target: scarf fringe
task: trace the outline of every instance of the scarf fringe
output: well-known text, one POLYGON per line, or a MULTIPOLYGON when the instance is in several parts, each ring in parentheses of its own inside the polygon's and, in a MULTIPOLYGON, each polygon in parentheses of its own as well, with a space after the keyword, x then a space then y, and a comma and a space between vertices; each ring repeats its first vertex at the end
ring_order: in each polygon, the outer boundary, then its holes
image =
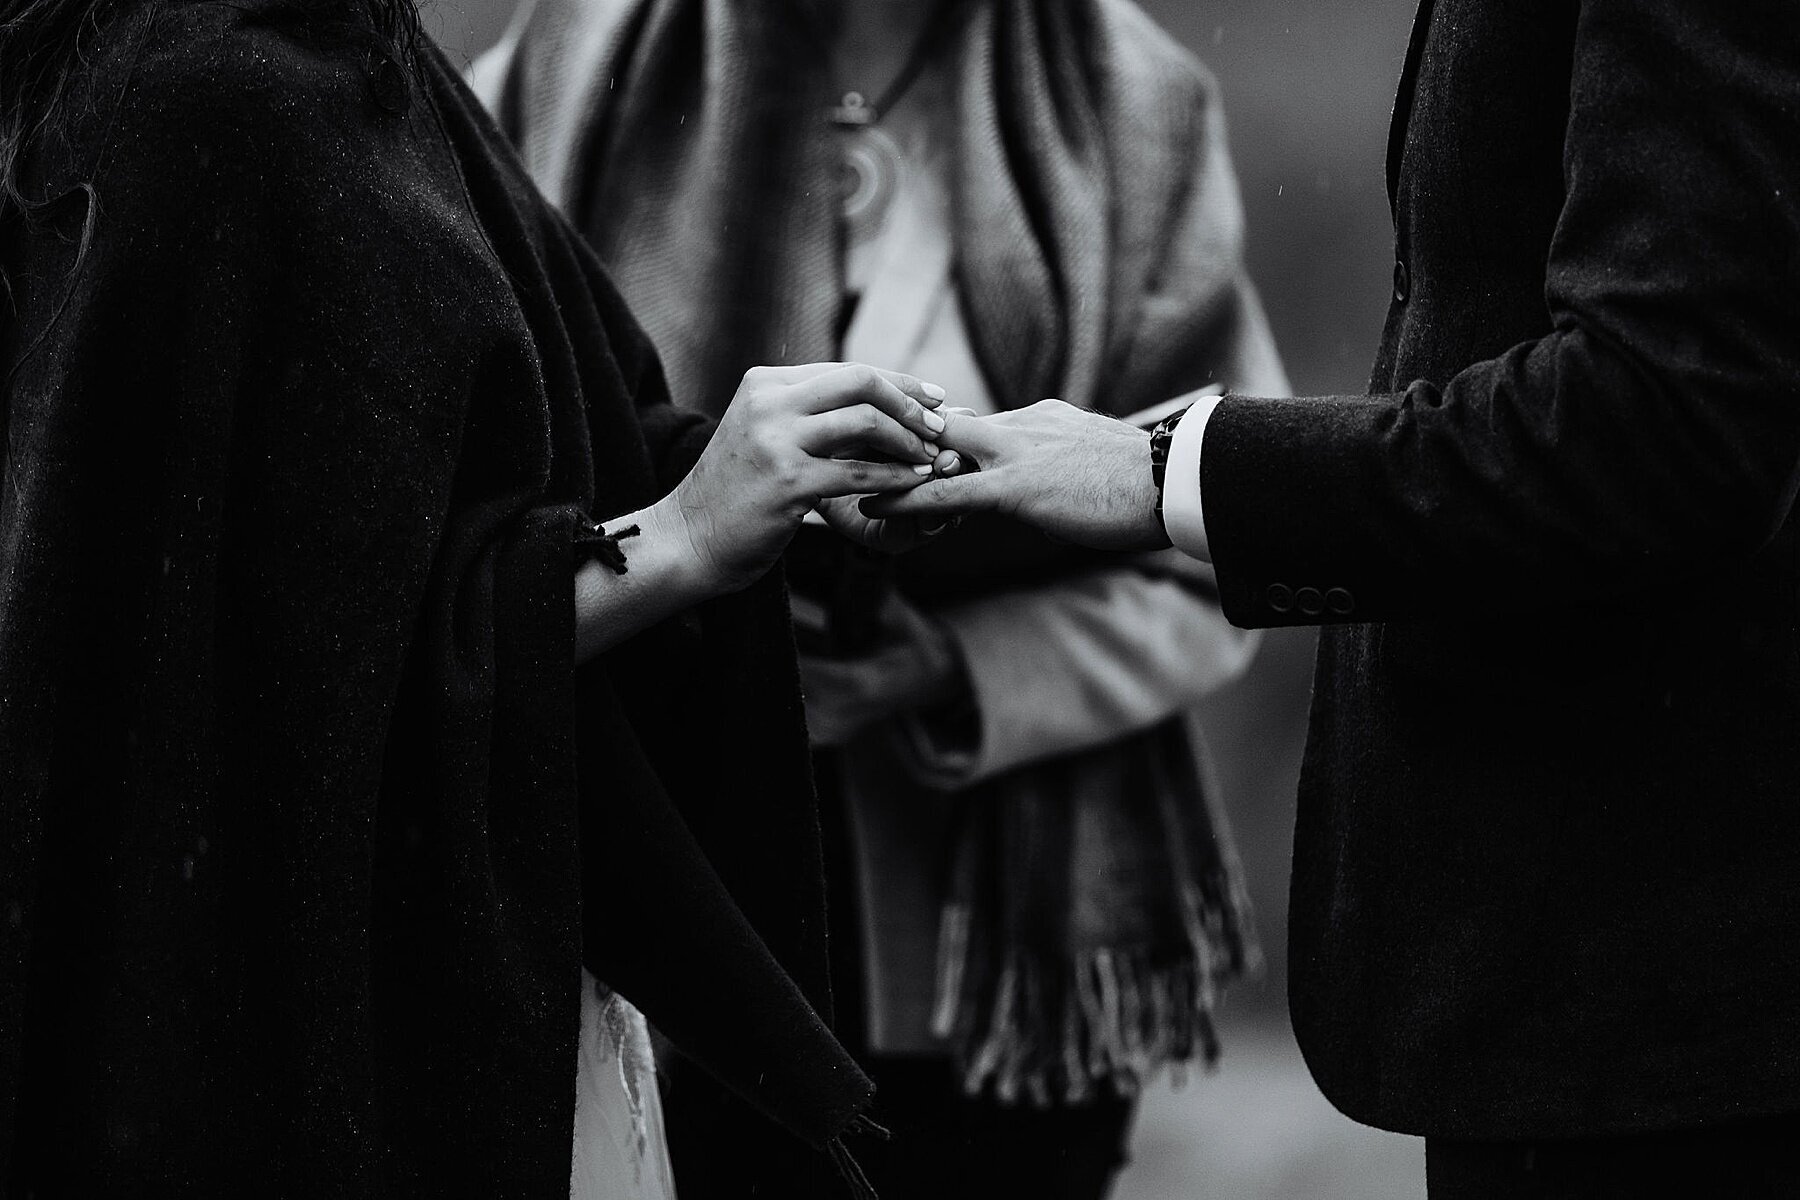
POLYGON ((826 1150, 855 1200, 879 1200, 879 1196, 866 1174, 852 1155, 841 1137, 835 1137, 826 1142, 826 1150))
POLYGON ((878 1192, 849 1149, 845 1138, 856 1135, 871 1136, 885 1141, 891 1139, 892 1133, 865 1114, 858 1114, 851 1119, 840 1133, 827 1141, 825 1149, 847 1186, 854 1200, 879 1200, 878 1192))
POLYGON ((1259 971, 1262 959, 1250 931, 1249 904, 1236 879, 1226 895, 1207 905, 1198 888, 1182 889, 1187 954, 1155 961, 1143 950, 1101 947, 1058 961, 1014 945, 1004 955, 987 1004, 965 992, 972 914, 967 905, 947 904, 941 919, 933 1033, 946 1040, 962 1032, 958 1063, 965 1093, 976 1096, 990 1085, 1002 1103, 1080 1104, 1105 1088, 1129 1098, 1165 1068, 1181 1078, 1192 1064, 1211 1069, 1221 1052, 1212 1015, 1228 982, 1259 971))

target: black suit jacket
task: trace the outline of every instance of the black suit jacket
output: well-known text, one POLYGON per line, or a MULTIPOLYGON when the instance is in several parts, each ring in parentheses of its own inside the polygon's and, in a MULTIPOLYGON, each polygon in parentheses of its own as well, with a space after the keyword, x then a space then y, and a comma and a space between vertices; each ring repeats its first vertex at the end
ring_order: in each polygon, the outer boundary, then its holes
POLYGON ((1201 471, 1206 518, 1228 614, 1244 625, 1342 622, 1322 634, 1310 740, 1302 778, 1292 901, 1291 1009, 1303 1049, 1324 1092, 1353 1118, 1413 1133, 1474 1137, 1554 1136, 1702 1124, 1756 1112, 1800 1111, 1800 660, 1793 505, 1800 474, 1800 6, 1776 0, 1426 0, 1408 56, 1389 155, 1397 254, 1394 295, 1368 397, 1223 401, 1206 431, 1201 471))

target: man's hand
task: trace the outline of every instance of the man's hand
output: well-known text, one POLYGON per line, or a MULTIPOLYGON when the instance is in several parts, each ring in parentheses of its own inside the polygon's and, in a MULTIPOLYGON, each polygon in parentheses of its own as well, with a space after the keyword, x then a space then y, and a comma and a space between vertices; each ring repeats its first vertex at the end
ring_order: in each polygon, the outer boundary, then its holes
POLYGON ((810 739, 815 746, 838 746, 879 722, 934 705, 948 703, 964 695, 969 687, 958 649, 946 629, 897 596, 890 596, 882 608, 880 638, 867 652, 845 659, 803 654, 800 661, 810 739))
POLYGON ((946 428, 935 437, 941 448, 957 451, 976 468, 954 478, 934 478, 909 491, 870 497, 862 502, 862 511, 872 517, 910 516, 941 519, 979 511, 1000 512, 1039 527, 1058 539, 1101 549, 1135 550, 1159 548, 1170 544, 1155 511, 1157 496, 1150 463, 1149 434, 1133 425, 1052 399, 1021 409, 980 418, 946 410, 946 428))

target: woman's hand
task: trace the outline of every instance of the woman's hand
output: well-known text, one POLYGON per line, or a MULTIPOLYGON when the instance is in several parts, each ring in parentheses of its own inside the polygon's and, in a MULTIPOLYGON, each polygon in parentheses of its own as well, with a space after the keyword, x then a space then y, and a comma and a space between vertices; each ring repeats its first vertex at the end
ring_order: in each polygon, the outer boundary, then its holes
POLYGON ((910 376, 853 364, 815 364, 782 368, 756 368, 748 372, 708 446, 691 472, 661 504, 666 525, 683 530, 707 591, 715 594, 744 587, 765 572, 788 544, 806 513, 835 497, 901 492, 928 479, 940 450, 934 440, 945 424, 932 410, 942 402, 943 391, 910 376))
POLYGON ((945 628, 896 595, 888 597, 882 608, 880 638, 868 651, 847 659, 802 654, 801 669, 810 739, 815 746, 838 746, 871 726, 895 716, 955 700, 966 693, 968 685, 958 648, 945 628))
POLYGON ((1025 408, 980 418, 953 413, 937 441, 974 463, 959 477, 934 479, 896 494, 870 497, 860 507, 871 518, 943 519, 977 511, 1000 512, 1037 526, 1061 540, 1102 549, 1130 550, 1160 548, 1170 544, 1156 514, 1157 495, 1152 472, 1148 432, 1125 422, 1050 399, 1025 408))

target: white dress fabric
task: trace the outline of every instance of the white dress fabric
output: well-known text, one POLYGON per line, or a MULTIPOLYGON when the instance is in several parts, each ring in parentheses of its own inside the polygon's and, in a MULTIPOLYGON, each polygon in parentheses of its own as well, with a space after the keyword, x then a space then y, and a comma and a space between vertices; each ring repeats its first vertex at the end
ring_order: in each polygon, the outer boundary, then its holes
POLYGON ((647 1024, 641 1013, 584 970, 582 980, 581 1024, 578 1048, 577 1094, 571 1172, 571 1200, 675 1200, 675 1191, 647 1024))

